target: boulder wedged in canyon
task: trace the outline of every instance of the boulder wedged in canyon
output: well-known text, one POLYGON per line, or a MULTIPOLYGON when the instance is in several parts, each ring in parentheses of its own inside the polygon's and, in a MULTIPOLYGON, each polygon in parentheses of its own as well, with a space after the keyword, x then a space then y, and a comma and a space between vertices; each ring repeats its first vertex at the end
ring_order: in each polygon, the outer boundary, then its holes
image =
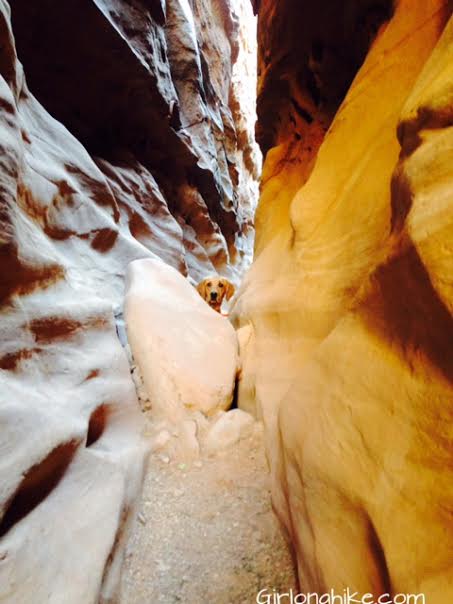
MULTIPOLYGON (((262 121, 259 133, 266 156, 263 172, 262 194, 257 216, 257 256, 241 288, 234 313, 242 327, 243 386, 246 407, 263 416, 273 483, 273 503, 294 545, 302 591, 352 590, 362 593, 424 593, 427 603, 446 604, 452 600, 453 507, 452 368, 453 181, 452 162, 452 40, 451 3, 397 1, 393 15, 383 14, 371 47, 340 107, 323 92, 336 87, 331 67, 335 58, 340 72, 342 57, 321 33, 328 28, 314 3, 274 5, 264 0, 259 5, 260 74, 258 113, 262 121), (303 48, 287 35, 285 53, 273 57, 279 38, 295 24, 294 10, 305 11, 305 25, 312 33, 303 48), (294 86, 299 111, 287 96, 277 97, 269 79, 283 72, 288 75, 283 84, 294 86), (305 73, 305 86, 293 75, 305 73)), ((362 23, 371 3, 355 3, 362 23)))
POLYGON ((147 437, 152 451, 164 462, 177 461, 183 464, 197 460, 204 454, 216 455, 255 433, 260 428, 251 414, 239 409, 228 410, 233 402, 239 364, 237 336, 233 327, 226 317, 210 308, 194 287, 175 270, 159 260, 145 259, 132 262, 128 268, 125 304, 125 317, 133 369, 133 374, 146 422, 144 433, 147 437))
MULTIPOLYGON (((135 259, 157 257, 194 280, 217 270, 235 279, 249 259, 256 174, 251 121, 237 109, 243 92, 233 83, 233 60, 245 53, 240 27, 233 26, 234 15, 217 8, 224 4, 214 2, 215 26, 210 27, 192 15, 196 31, 191 62, 197 65, 193 94, 204 96, 204 133, 210 145, 201 145, 200 134, 191 132, 187 110, 176 85, 176 66, 170 59, 166 11, 171 3, 102 1, 32 3, 0 0, 0 343, 1 484, 0 495, 0 602, 22 604, 43 602, 83 604, 115 601, 124 548, 140 487, 148 444, 142 437, 143 421, 126 356, 119 341, 126 266, 135 259), (208 58, 201 59, 201 47, 218 45, 223 61, 220 68, 208 58), (220 148, 217 134, 223 128, 228 144, 220 148), (221 91, 217 86, 220 69, 223 73, 221 91)), ((174 1, 172 11, 187 4, 174 1)))
POLYGON ((125 303, 125 316, 129 342, 134 359, 138 366, 154 413, 176 423, 182 420, 187 411, 200 412, 208 416, 229 408, 231 404, 238 363, 237 342, 235 331, 229 321, 210 307, 183 276, 160 260, 145 259, 135 261, 129 265, 125 303))

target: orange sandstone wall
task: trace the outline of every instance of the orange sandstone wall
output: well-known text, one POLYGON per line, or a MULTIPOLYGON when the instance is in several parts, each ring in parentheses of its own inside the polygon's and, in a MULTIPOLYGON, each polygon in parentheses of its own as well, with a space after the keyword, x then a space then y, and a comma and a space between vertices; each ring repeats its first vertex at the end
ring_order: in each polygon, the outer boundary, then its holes
POLYGON ((430 604, 446 604, 452 600, 453 544, 453 317, 453 129, 453 27, 450 2, 402 0, 373 14, 371 2, 344 3, 342 17, 353 27, 349 31, 331 2, 276 5, 265 0, 259 3, 260 63, 257 134, 266 154, 257 222, 257 256, 243 284, 234 312, 241 327, 243 366, 239 405, 264 418, 268 456, 272 473, 274 505, 294 546, 301 588, 306 592, 349 589, 364 593, 423 592, 430 604), (369 22, 369 40, 357 40, 353 33, 369 22), (365 59, 354 78, 347 57, 357 60, 365 59), (274 94, 272 75, 281 82, 281 95, 274 94), (340 100, 345 82, 350 87, 340 100))

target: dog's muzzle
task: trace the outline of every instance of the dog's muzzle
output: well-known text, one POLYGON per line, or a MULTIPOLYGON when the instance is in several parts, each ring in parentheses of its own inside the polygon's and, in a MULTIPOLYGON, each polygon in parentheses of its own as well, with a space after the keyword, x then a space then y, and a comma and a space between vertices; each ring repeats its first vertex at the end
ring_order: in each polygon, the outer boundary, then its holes
POLYGON ((210 297, 211 302, 213 302, 217 301, 217 293, 215 292, 211 292, 210 297))

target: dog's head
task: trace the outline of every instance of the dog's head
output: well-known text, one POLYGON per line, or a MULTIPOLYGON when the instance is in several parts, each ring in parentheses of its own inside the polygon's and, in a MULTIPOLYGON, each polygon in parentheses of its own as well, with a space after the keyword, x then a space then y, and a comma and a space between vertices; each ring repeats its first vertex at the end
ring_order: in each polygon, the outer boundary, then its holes
POLYGON ((197 291, 206 302, 213 308, 219 312, 223 299, 230 300, 233 295, 235 290, 234 285, 224 278, 218 277, 208 277, 199 283, 197 287, 197 291))

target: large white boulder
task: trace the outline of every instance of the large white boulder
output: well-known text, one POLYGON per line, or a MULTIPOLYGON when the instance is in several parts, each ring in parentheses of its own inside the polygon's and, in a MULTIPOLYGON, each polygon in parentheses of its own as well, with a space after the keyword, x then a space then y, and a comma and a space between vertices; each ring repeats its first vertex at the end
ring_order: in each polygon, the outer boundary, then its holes
POLYGON ((195 289, 179 272, 160 261, 148 258, 132 262, 128 267, 125 312, 128 337, 134 359, 138 365, 150 400, 153 416, 160 416, 176 423, 184 421, 188 413, 199 411, 208 416, 227 408, 231 405, 238 362, 238 347, 235 331, 227 319, 210 308, 199 295, 195 289))

